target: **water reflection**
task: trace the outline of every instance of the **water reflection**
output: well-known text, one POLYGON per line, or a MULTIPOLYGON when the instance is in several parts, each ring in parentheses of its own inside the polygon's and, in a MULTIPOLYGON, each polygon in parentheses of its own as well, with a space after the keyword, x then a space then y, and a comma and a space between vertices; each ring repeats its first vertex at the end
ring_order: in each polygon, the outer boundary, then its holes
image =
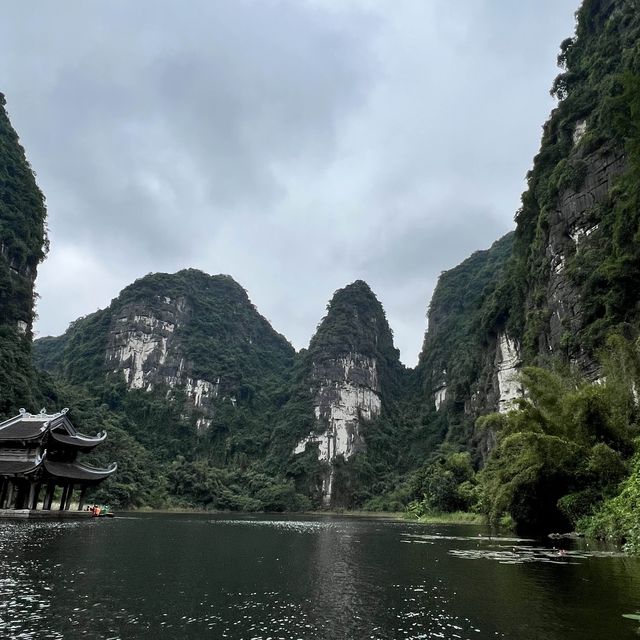
POLYGON ((331 517, 320 518, 150 515, 129 519, 78 523, 0 523, 0 639, 139 638, 251 638, 358 639, 409 638, 476 639, 495 638, 567 640, 635 637, 635 622, 622 619, 621 614, 636 610, 640 593, 640 564, 615 551, 566 542, 562 548, 521 538, 487 536, 486 530, 470 527, 443 527, 331 517))
MULTIPOLYGON (((23 557, 27 550, 40 548, 47 540, 73 528, 75 523, 37 523, 31 524, 7 521, 0 524, 0 564, 2 568, 0 575, 0 638, 38 638, 43 637, 38 630, 45 626, 50 615, 52 587, 41 583, 40 579, 56 569, 55 562, 46 567, 41 567, 36 559, 23 557)), ((58 640, 63 637, 60 633, 54 632, 46 637, 58 640)))

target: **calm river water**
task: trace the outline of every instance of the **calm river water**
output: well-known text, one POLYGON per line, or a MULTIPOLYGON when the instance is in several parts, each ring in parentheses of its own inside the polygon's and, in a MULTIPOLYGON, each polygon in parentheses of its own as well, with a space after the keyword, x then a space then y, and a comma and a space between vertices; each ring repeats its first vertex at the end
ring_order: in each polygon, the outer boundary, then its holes
POLYGON ((0 522, 0 639, 189 639, 194 638, 293 639, 410 639, 617 640, 636 637, 637 624, 621 616, 640 609, 640 561, 580 543, 567 543, 562 554, 551 542, 492 537, 481 527, 431 525, 341 517, 146 514, 71 523, 0 522))

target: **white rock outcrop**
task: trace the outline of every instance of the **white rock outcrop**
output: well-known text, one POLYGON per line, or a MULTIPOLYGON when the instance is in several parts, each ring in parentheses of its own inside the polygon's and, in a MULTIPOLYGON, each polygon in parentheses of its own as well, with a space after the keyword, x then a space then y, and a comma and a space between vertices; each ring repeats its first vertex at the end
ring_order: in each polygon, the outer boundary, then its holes
POLYGON ((572 140, 574 145, 578 144, 587 131, 587 124, 585 119, 581 119, 576 122, 572 136, 572 140))
POLYGON ((512 409, 514 400, 524 396, 524 391, 519 376, 519 371, 521 360, 518 346, 516 342, 510 339, 506 333, 500 333, 498 337, 496 355, 496 377, 498 389, 498 412, 505 413, 512 409))
POLYGON ((131 389, 139 389, 150 386, 151 382, 145 374, 145 364, 152 355, 156 358, 157 363, 161 365, 166 361, 168 346, 168 340, 167 333, 173 333, 175 326, 171 323, 160 320, 152 315, 142 316, 137 315, 132 318, 119 318, 118 323, 127 323, 127 328, 123 331, 115 333, 117 346, 107 352, 108 361, 117 366, 113 371, 123 370, 127 383, 131 389))
POLYGON ((185 392, 192 402, 195 407, 199 407, 203 406, 203 401, 209 400, 217 397, 220 383, 220 378, 218 378, 216 384, 200 379, 193 380, 192 378, 187 377, 185 381, 185 392))
POLYGON ((113 371, 123 373, 129 389, 143 389, 150 391, 157 385, 166 384, 169 388, 168 394, 176 387, 184 386, 184 392, 192 410, 197 410, 196 428, 200 432, 206 431, 212 422, 213 400, 219 397, 220 377, 214 382, 189 375, 189 365, 181 355, 179 345, 174 342, 176 332, 188 312, 184 300, 164 296, 161 304, 153 313, 138 305, 126 307, 112 323, 106 355, 107 366, 113 371))
MULTIPOLYGON (((312 377, 319 382, 314 399, 314 409, 318 429, 303 438, 294 449, 294 454, 303 453, 309 444, 317 446, 318 458, 321 462, 332 463, 339 455, 347 460, 364 447, 363 424, 379 416, 381 409, 381 401, 376 360, 356 354, 349 354, 318 366, 314 365, 312 377)), ((323 502, 328 505, 331 500, 334 471, 332 466, 323 483, 323 502)))
POLYGON ((443 386, 435 391, 435 406, 436 410, 440 410, 441 405, 446 401, 447 391, 447 386, 443 386))

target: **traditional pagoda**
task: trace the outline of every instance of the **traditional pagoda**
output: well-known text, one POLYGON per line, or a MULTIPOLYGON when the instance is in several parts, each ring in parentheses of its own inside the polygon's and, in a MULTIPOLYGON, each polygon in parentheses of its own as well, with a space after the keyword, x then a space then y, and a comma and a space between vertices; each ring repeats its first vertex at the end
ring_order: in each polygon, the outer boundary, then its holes
POLYGON ((63 487, 58 511, 69 511, 74 490, 79 489, 78 511, 83 511, 86 488, 97 484, 113 474, 118 465, 114 462, 106 469, 100 469, 77 461, 78 454, 91 451, 106 439, 105 430, 93 437, 81 434, 73 426, 67 416, 68 408, 58 413, 48 415, 44 409, 38 414, 31 414, 21 409, 19 415, 0 423, 0 509, 28 514, 36 511, 51 512, 56 487, 63 487), (44 489, 44 496, 39 510, 40 494, 44 489))

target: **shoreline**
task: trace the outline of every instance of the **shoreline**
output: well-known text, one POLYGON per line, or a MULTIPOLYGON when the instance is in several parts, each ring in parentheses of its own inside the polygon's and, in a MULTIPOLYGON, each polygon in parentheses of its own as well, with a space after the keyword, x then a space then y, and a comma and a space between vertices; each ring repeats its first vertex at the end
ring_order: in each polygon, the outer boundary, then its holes
POLYGON ((408 517, 407 520, 424 524, 447 524, 470 525, 488 525, 483 515, 469 512, 442 512, 422 516, 415 518, 408 517))
POLYGON ((176 514, 241 515, 271 515, 316 517, 329 516, 348 517, 368 519, 382 519, 423 524, 445 524, 478 525, 486 524, 483 517, 479 514, 464 512, 438 513, 422 516, 417 518, 406 512, 394 512, 351 510, 331 510, 275 512, 262 511, 256 512, 211 510, 186 507, 179 507, 158 509, 147 507, 120 510, 123 513, 176 514))

